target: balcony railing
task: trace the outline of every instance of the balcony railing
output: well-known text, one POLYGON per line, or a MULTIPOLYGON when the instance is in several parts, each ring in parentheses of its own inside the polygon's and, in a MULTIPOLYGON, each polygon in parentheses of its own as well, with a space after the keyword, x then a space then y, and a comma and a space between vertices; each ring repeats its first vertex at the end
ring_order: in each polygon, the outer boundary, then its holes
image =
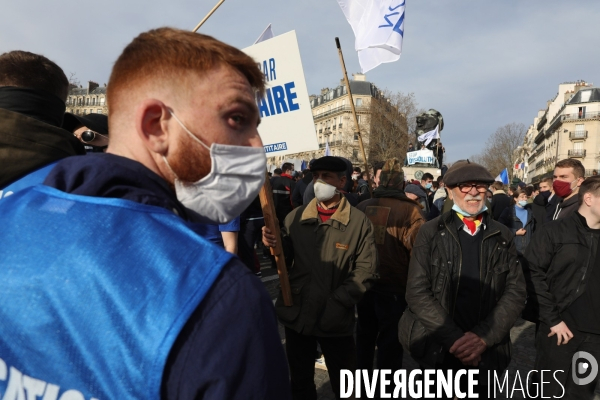
POLYGON ((568 151, 568 157, 575 158, 582 158, 586 156, 586 150, 584 149, 574 149, 568 151))
POLYGON ((600 111, 596 111, 596 112, 575 113, 571 114, 565 114, 562 116, 563 120, 568 120, 587 119, 591 119, 600 117, 600 111))
POLYGON ((541 161, 535 164, 535 169, 537 169, 541 167, 542 165, 543 167, 544 161, 541 161))
MULTIPOLYGON (((315 120, 332 115, 337 113, 344 112, 350 112, 351 110, 351 106, 349 105, 343 105, 345 106, 340 106, 324 112, 319 113, 314 115, 313 118, 315 120)), ((369 111, 369 106, 356 106, 355 108, 357 112, 361 112, 369 111)))
POLYGON ((332 130, 336 130, 337 129, 336 125, 333 125, 332 128, 332 130))
POLYGON ((575 131, 569 133, 569 139, 573 140, 574 139, 587 139, 588 133, 587 131, 575 131))

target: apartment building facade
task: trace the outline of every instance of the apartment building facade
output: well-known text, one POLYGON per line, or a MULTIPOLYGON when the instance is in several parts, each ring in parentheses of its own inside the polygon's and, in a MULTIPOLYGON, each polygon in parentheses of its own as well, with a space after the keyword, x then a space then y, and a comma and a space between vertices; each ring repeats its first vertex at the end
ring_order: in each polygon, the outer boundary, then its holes
MULTIPOLYGON (((269 157, 268 162, 270 166, 280 167, 282 163, 291 160, 308 160, 324 156, 328 144, 331 156, 340 156, 348 159, 355 165, 363 167, 363 160, 359 145, 357 131, 352 114, 350 99, 347 88, 343 79, 341 79, 339 85, 333 88, 322 88, 320 95, 310 95, 310 101, 314 123, 315 132, 319 145, 318 150, 282 156, 269 157)), ((349 81, 352 95, 364 144, 367 148, 369 137, 369 118, 371 110, 371 99, 381 97, 381 92, 373 83, 366 81, 366 74, 352 74, 353 79, 349 81)))
POLYGON ((515 175, 527 183, 536 183, 546 176, 551 176, 555 164, 560 160, 568 158, 575 158, 580 160, 586 169, 586 176, 591 176, 595 171, 600 171, 600 88, 596 88, 591 84, 583 81, 561 83, 555 98, 547 102, 547 106, 544 110, 540 110, 528 130, 522 147, 518 149, 517 164, 523 163, 526 168, 517 170, 515 175))

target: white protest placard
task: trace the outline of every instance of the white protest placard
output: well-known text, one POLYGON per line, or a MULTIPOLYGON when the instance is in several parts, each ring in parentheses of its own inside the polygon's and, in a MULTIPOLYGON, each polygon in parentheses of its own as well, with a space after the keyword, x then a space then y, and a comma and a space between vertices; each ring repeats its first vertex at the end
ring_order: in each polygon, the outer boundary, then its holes
POLYGON ((433 151, 429 150, 418 150, 420 151, 408 152, 407 155, 407 165, 413 165, 417 163, 421 163, 434 164, 435 160, 433 151))
POLYGON ((307 87, 305 80, 295 30, 243 49, 243 51, 255 59, 265 76, 267 83, 265 96, 257 100, 261 122, 258 129, 268 157, 318 150, 318 145, 307 87))

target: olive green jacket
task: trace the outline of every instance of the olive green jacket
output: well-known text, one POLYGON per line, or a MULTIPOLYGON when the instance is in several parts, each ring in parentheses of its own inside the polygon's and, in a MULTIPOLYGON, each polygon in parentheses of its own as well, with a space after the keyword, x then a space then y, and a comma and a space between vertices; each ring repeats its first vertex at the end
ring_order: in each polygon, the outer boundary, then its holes
POLYGON ((0 189, 36 170, 66 157, 76 155, 85 155, 85 149, 82 143, 71 133, 63 129, 45 123, 21 114, 0 108, 0 189))
POLYGON ((275 305, 278 317, 282 324, 302 334, 328 337, 353 335, 355 319, 354 306, 377 279, 378 256, 375 244, 373 226, 364 213, 351 206, 343 197, 337 210, 327 222, 321 222, 318 216, 316 199, 312 200, 309 204, 296 208, 286 217, 282 231, 283 242, 286 259, 293 260, 289 268, 289 276, 294 305, 290 307, 284 306, 281 292, 275 305))

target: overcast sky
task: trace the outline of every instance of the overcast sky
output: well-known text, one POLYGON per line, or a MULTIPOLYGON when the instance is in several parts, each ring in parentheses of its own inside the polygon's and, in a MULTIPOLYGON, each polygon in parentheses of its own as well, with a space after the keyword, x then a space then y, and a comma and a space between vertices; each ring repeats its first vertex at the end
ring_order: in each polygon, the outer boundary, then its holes
MULTIPOLYGON (((563 1, 555 0, 459 0, 406 0, 405 37, 402 57, 398 62, 381 65, 367 74, 367 79, 383 89, 415 93, 420 107, 437 109, 443 114, 445 126, 442 136, 448 160, 457 160, 479 152, 488 136, 505 123, 518 122, 530 125, 538 110, 557 94, 558 83, 582 79, 600 85, 600 53, 598 49, 600 0, 563 1)), ((67 74, 74 72, 82 83, 92 80, 102 84, 108 81, 111 67, 125 45, 142 31, 162 26, 192 29, 215 4, 217 0, 172 0, 168 1, 108 0, 97 1, 79 0, 0 0, 0 52, 20 49, 43 54, 61 66, 67 74)), ((334 39, 340 37, 349 74, 360 71, 354 47, 354 35, 336 0, 227 0, 199 31, 241 48, 250 46, 268 24, 272 22, 275 35, 293 30, 297 32, 309 93, 318 93, 322 87, 334 87, 342 77, 334 39)))

